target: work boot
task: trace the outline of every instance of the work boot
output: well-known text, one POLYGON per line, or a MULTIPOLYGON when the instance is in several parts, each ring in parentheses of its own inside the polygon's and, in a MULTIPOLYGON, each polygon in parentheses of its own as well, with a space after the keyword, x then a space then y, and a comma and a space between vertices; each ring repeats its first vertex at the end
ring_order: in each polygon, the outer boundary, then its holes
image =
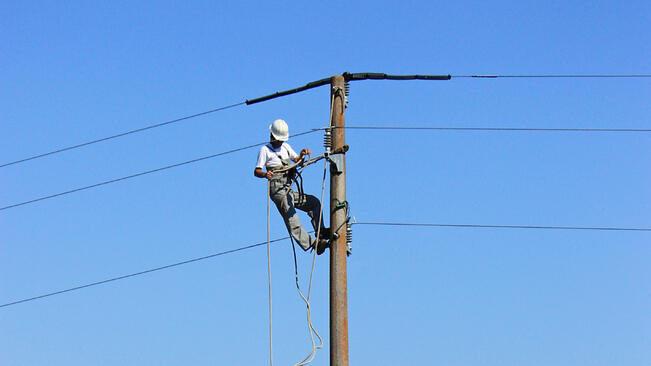
POLYGON ((326 228, 324 227, 320 229, 319 236, 320 239, 330 239, 330 228, 326 228))
POLYGON ((315 240, 314 244, 316 247, 317 255, 321 255, 325 250, 325 249, 330 247, 329 241, 326 239, 317 239, 319 240, 315 240))

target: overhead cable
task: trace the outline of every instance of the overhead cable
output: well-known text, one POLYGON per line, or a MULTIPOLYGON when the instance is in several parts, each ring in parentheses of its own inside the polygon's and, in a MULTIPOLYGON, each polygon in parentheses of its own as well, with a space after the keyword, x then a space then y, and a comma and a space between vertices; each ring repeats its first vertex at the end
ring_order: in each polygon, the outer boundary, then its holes
MULTIPOLYGON (((423 74, 401 75, 394 75, 383 73, 368 72, 358 73, 354 73, 344 72, 342 75, 346 81, 377 80, 412 80, 443 81, 450 80, 454 78, 646 78, 651 77, 651 74, 532 74, 510 75, 453 75, 449 74, 429 75, 423 74)), ((246 100, 247 105, 253 104, 288 95, 300 92, 325 85, 331 83, 331 77, 317 80, 300 87, 283 91, 277 92, 258 98, 246 100)))
MULTIPOLYGON (((651 228, 613 227, 560 226, 522 225, 498 225, 476 224, 458 224, 424 223, 391 222, 351 222, 350 225, 383 226, 429 227, 471 228, 521 229, 552 230, 578 230, 601 231, 651 231, 651 228)), ((268 244, 266 241, 246 246, 201 257, 191 259, 178 262, 163 266, 137 272, 91 283, 24 299, 2 304, 0 304, 0 308, 14 305, 82 289, 124 279, 183 265, 216 257, 268 244)), ((290 238, 286 237, 270 240, 269 243, 279 242, 290 238)))
POLYGON ((249 105, 288 95, 300 92, 321 86, 325 85, 330 83, 331 79, 330 77, 322 79, 307 83, 306 85, 296 88, 270 94, 262 97, 256 98, 249 100, 247 99, 245 103, 249 105))
POLYGON ((531 128, 519 127, 460 127, 438 126, 346 126, 344 127, 334 127, 338 128, 364 130, 420 130, 465 131, 524 131, 547 132, 651 132, 651 129, 631 128, 541 128, 535 127, 531 128))
MULTIPOLYGON (((6 163, 0 165, 0 168, 67 151, 151 129, 168 125, 185 120, 228 109, 236 107, 244 104, 249 105, 300 92, 325 85, 330 83, 332 77, 328 77, 307 83, 303 86, 283 91, 276 92, 262 97, 251 99, 247 99, 243 102, 229 105, 194 114, 164 122, 155 124, 70 146, 6 163)), ((449 80, 453 78, 646 78, 651 77, 651 74, 523 74, 503 75, 493 74, 461 75, 424 75, 420 74, 406 75, 392 75, 384 73, 375 73, 371 72, 359 73, 352 73, 344 72, 343 75, 346 81, 373 80, 449 80)))
POLYGON ((461 75, 421 75, 417 74, 413 75, 393 75, 382 73, 374 73, 370 72, 364 73, 350 73, 346 72, 342 74, 347 81, 364 80, 449 80, 453 78, 646 78, 651 77, 651 74, 513 74, 509 75, 491 74, 461 75))
POLYGON ((449 75, 391 75, 383 73, 374 73, 370 72, 362 73, 352 73, 344 72, 343 76, 346 81, 369 80, 449 80, 453 77, 449 75))
POLYGON ((510 75, 488 74, 482 75, 452 75, 453 78, 647 78, 651 77, 651 74, 514 74, 510 75))
POLYGON ((550 230, 580 230, 603 231, 651 231, 651 228, 612 227, 592 227, 570 226, 556 226, 524 225, 497 225, 475 224, 453 224, 431 223, 416 223, 394 222, 354 222, 350 225, 363 225, 386 226, 401 226, 424 227, 440 227, 463 228, 486 228, 509 229, 527 229, 550 230))
MULTIPOLYGON (((208 259, 245 250, 260 246, 267 244, 267 240, 263 242, 257 243, 242 247, 212 254, 179 262, 129 274, 111 278, 78 286, 33 297, 7 303, 0 305, 0 308, 14 305, 65 293, 112 282, 138 276, 175 267, 208 259)), ((290 237, 284 237, 268 241, 271 243, 282 241, 287 239, 290 237)))
MULTIPOLYGON (((165 170, 198 162, 209 159, 237 152, 241 151, 266 144, 268 142, 262 142, 226 151, 174 164, 122 177, 101 182, 86 186, 70 190, 17 203, 2 207, 0 207, 0 211, 9 209, 61 196, 89 189, 126 180, 137 177, 165 170)), ((311 130, 292 135, 295 137, 315 132, 317 130, 311 130)))
POLYGON ((168 125, 193 118, 236 107, 244 104, 246 102, 241 102, 239 103, 233 104, 217 108, 202 112, 168 121, 147 126, 109 136, 70 146, 44 153, 6 163, 0 165, 0 168, 28 161, 63 152, 79 148, 93 144, 117 138, 136 133, 168 125))

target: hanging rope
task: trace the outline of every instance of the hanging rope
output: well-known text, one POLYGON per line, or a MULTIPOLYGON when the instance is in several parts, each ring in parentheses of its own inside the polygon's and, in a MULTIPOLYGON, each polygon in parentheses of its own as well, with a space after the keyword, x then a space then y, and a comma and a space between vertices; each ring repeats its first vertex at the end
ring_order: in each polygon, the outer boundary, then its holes
MULTIPOLYGON (((308 295, 306 299, 299 287, 296 253, 294 242, 290 234, 290 239, 292 243, 292 248, 294 257, 296 285, 300 296, 304 301, 306 305, 308 328, 312 345, 312 349, 304 359, 294 365, 297 366, 303 366, 312 362, 316 354, 316 350, 323 348, 323 341, 321 337, 314 327, 311 321, 311 308, 310 303, 311 289, 315 265, 317 253, 317 249, 320 237, 320 231, 322 226, 323 214, 323 202, 327 168, 328 162, 326 159, 324 166, 321 195, 320 200, 322 209, 320 211, 316 235, 314 252, 310 276, 308 284, 308 295), (315 345, 314 334, 319 340, 319 344, 315 345)), ((307 166, 320 160, 326 157, 326 153, 313 158, 311 158, 304 162, 301 160, 293 167, 288 167, 289 170, 299 165, 302 167, 301 171, 307 166)), ((334 103, 334 95, 331 96, 330 120, 332 120, 333 107, 334 103)), ((297 170, 299 177, 301 172, 297 170)), ((329 152, 329 148, 325 151, 329 152)))
MULTIPOLYGON (((308 286, 308 293, 307 298, 303 293, 300 288, 295 244, 292 236, 290 235, 294 260, 295 270, 295 280, 297 289, 300 296, 306 305, 308 328, 312 345, 312 349, 304 359, 294 365, 297 366, 304 366, 312 362, 315 356, 317 349, 323 348, 323 339, 313 325, 311 321, 311 307, 309 302, 311 295, 311 289, 317 253, 316 248, 314 248, 313 258, 308 286), (315 334, 320 343, 317 345, 314 338, 315 334)), ((268 181, 267 192, 267 249, 268 279, 269 311, 269 339, 270 365, 273 366, 272 316, 272 294, 271 273, 270 250, 270 181, 268 181)), ((318 227, 316 233, 315 246, 318 245, 323 218, 323 209, 319 214, 318 227)), ((320 203, 323 202, 327 168, 327 160, 324 165, 320 203)), ((280 173, 294 168, 304 161, 302 160, 296 164, 282 169, 275 170, 274 173, 280 173)), ((323 158, 323 155, 314 159, 310 159, 302 165, 302 168, 323 158)))
MULTIPOLYGON (((295 270, 295 281, 298 292, 300 296, 306 305, 308 328, 312 345, 312 349, 304 359, 294 365, 297 366, 304 366, 312 362, 315 356, 317 349, 323 348, 323 339, 313 325, 311 319, 311 311, 310 298, 317 253, 316 248, 314 248, 313 258, 308 286, 307 298, 300 289, 296 251, 293 237, 290 235, 294 260, 295 270), (315 340, 315 334, 318 339, 318 346, 315 340)), ((270 262, 270 183, 268 180, 267 195, 267 248, 269 309, 270 366, 273 366, 272 317, 271 263, 270 262)), ((323 210, 320 210, 315 242, 318 246, 323 219, 323 210)), ((327 160, 324 165, 320 203, 323 202, 325 187, 327 167, 327 160)), ((308 160, 302 167, 304 167, 323 158, 323 156, 317 158, 308 160)), ((300 162, 291 167, 275 170, 274 173, 284 172, 300 164, 300 162)))
MULTIPOLYGON (((308 328, 312 345, 312 349, 304 359, 295 364, 295 366, 304 366, 312 362, 316 354, 316 350, 323 348, 323 339, 314 327, 311 320, 311 307, 310 302, 311 290, 318 247, 323 219, 323 202, 325 187, 328 159, 326 159, 324 166, 320 201, 321 206, 313 251, 313 258, 308 286, 308 294, 306 298, 300 288, 295 244, 291 232, 289 237, 292 244, 292 248, 295 270, 295 281, 298 293, 305 303, 307 316, 308 328), (320 343, 317 345, 314 338, 315 334, 320 343)), ((267 195, 267 248, 268 270, 269 294, 269 326, 270 348, 270 360, 271 366, 273 366, 272 353, 272 313, 271 290, 270 238, 270 183, 268 180, 267 195)), ((301 172, 308 166, 322 159, 327 158, 327 154, 331 151, 327 149, 327 153, 318 156, 314 158, 310 158, 306 161, 304 156, 295 164, 286 166, 280 169, 274 169, 274 174, 283 173, 295 169, 296 173, 300 180, 300 184, 294 177, 300 197, 304 196, 302 185, 302 179, 301 172)), ((334 101, 334 94, 331 98, 330 119, 332 121, 332 116, 334 101)), ((348 150, 346 145, 343 151, 348 150)))
POLYGON ((270 250, 270 197, 269 193, 270 189, 270 182, 271 181, 267 180, 268 185, 267 188, 267 247, 268 281, 268 289, 269 311, 269 349, 270 365, 273 366, 273 353, 272 330, 272 294, 271 273, 270 250))
MULTIPOLYGON (((313 259, 308 287, 308 294, 307 299, 302 293, 299 286, 295 246, 292 239, 292 246, 294 257, 296 279, 296 283, 299 294, 306 304, 307 312, 308 328, 312 344, 312 349, 304 359, 296 364, 294 366, 303 366, 312 362, 315 356, 317 349, 321 349, 323 346, 323 341, 321 337, 314 327, 311 321, 311 309, 309 301, 311 294, 311 288, 313 277, 317 253, 317 248, 320 236, 320 231, 322 226, 323 212, 323 201, 328 161, 326 160, 323 173, 322 186, 320 201, 322 205, 322 208, 319 215, 313 259), (319 340, 319 345, 315 345, 314 336, 315 334, 319 340)), ((305 162, 299 161, 296 165, 301 165, 303 170, 307 166, 318 161, 326 157, 324 153, 323 155, 312 158, 305 162)), ((331 98, 330 120, 332 120, 333 107, 334 103, 334 93, 331 98)))
MULTIPOLYGON (((306 305, 306 309, 308 325, 308 329, 312 345, 312 349, 304 359, 295 364, 295 366, 303 366, 312 362, 316 354, 316 350, 323 348, 323 342, 322 338, 313 325, 311 321, 311 304, 310 306, 311 289, 317 253, 316 247, 314 249, 313 254, 313 258, 308 286, 308 294, 306 298, 300 288, 298 276, 296 253, 294 242, 290 235, 290 238, 294 257, 295 271, 295 279, 298 292, 306 305), (317 345, 314 338, 315 334, 320 343, 317 345)), ((323 217, 323 210, 321 210, 319 216, 315 242, 317 247, 319 240, 323 217)), ((324 167, 321 196, 320 202, 323 202, 327 167, 327 161, 324 167)))

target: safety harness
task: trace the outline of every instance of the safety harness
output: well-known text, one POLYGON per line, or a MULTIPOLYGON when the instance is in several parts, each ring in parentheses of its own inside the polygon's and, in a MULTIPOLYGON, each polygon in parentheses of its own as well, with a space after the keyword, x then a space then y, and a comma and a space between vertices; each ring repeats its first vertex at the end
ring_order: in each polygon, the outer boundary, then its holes
POLYGON ((281 166, 271 168, 275 175, 277 173, 282 173, 287 179, 289 184, 296 183, 297 189, 298 194, 299 192, 299 200, 305 199, 303 187, 303 181, 301 173, 297 167, 301 166, 304 167, 303 162, 304 164, 305 160, 303 156, 296 164, 291 164, 291 160, 287 158, 283 158, 281 154, 282 150, 282 144, 280 150, 281 151, 276 152, 271 144, 267 144, 267 148, 276 155, 281 162, 281 166))

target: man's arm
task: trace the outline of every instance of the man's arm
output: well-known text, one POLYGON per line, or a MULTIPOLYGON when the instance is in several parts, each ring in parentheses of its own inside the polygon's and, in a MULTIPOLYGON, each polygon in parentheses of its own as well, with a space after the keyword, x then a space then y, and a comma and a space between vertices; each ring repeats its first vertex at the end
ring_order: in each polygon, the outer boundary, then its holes
POLYGON ((300 155, 291 160, 295 161, 293 162, 297 162, 301 160, 305 155, 309 155, 313 152, 312 151, 306 148, 305 148, 301 150, 300 155))
POLYGON ((265 178, 270 179, 273 175, 273 171, 268 171, 266 172, 261 169, 263 168, 256 167, 254 171, 254 176, 261 178, 265 178))

